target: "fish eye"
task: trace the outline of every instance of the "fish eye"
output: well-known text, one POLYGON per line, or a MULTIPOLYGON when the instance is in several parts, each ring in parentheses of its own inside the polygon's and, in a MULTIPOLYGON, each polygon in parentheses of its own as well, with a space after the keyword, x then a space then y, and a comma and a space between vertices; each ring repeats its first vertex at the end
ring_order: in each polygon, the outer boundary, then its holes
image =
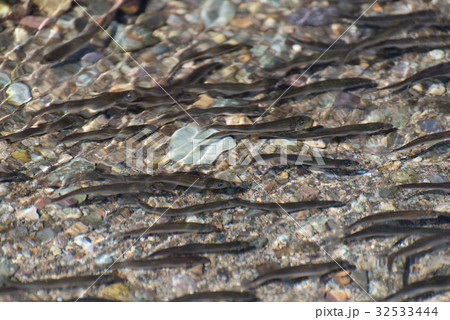
POLYGON ((216 185, 220 188, 222 188, 224 185, 224 183, 220 182, 216 185))
POLYGON ((133 91, 129 91, 131 92, 128 92, 126 96, 124 98, 125 101, 132 101, 136 99, 137 97, 136 93, 133 91))

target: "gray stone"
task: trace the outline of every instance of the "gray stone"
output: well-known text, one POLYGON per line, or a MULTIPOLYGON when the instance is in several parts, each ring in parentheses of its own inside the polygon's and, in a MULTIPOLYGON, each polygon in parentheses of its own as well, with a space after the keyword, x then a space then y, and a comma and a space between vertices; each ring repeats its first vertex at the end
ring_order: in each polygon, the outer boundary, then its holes
POLYGON ((37 238, 43 242, 46 242, 54 238, 56 234, 50 227, 48 227, 42 230, 37 232, 37 238))
POLYGON ((201 8, 201 17, 207 29, 214 26, 224 26, 228 24, 234 17, 236 13, 236 6, 227 0, 208 0, 204 2, 201 8))

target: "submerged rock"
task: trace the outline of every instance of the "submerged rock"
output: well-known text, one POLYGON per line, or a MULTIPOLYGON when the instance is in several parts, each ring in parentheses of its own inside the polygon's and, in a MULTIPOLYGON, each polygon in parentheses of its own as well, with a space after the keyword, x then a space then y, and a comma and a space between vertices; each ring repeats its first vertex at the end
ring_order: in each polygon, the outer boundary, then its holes
POLYGON ((118 29, 116 40, 119 46, 127 52, 139 50, 147 47, 152 46, 160 42, 160 40, 152 35, 153 30, 149 28, 144 25, 136 25, 126 26, 120 25, 118 29))
POLYGON ((16 106, 19 106, 31 100, 32 98, 30 91, 30 90, 26 84, 18 82, 12 84, 7 88, 6 93, 8 97, 8 102, 16 106))
POLYGON ((227 137, 215 139, 206 139, 218 130, 210 129, 206 129, 193 125, 189 125, 178 130, 172 135, 169 147, 168 157, 174 161, 180 161, 186 164, 212 164, 222 152, 229 150, 235 147, 236 143, 234 139, 230 137, 227 137))
POLYGON ((214 26, 224 26, 230 22, 234 17, 236 13, 236 6, 227 0, 208 0, 201 6, 201 17, 207 29, 214 26))
POLYGON ((37 5, 38 6, 40 11, 44 13, 48 16, 56 16, 65 11, 69 9, 72 5, 72 0, 33 0, 33 3, 37 5))
POLYGON ((35 206, 31 206, 31 207, 23 209, 19 211, 18 211, 16 215, 17 219, 23 219, 31 221, 40 219, 39 218, 39 215, 35 206))
POLYGON ((302 7, 296 12, 290 15, 287 20, 290 23, 292 23, 298 26, 312 26, 316 27, 321 26, 327 26, 333 23, 340 15, 339 9, 332 7, 314 7, 306 8, 302 7))

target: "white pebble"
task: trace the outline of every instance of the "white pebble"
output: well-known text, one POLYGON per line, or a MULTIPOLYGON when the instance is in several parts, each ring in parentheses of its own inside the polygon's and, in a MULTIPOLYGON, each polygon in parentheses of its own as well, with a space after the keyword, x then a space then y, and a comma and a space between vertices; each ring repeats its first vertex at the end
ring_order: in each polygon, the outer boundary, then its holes
POLYGON ((440 60, 444 58, 444 51, 442 50, 437 49, 430 51, 429 54, 434 60, 440 60))
POLYGON ((39 214, 37 213, 37 209, 35 206, 31 206, 31 207, 18 211, 16 215, 17 219, 23 219, 31 221, 40 219, 39 218, 39 214))
POLYGON ((18 82, 10 85, 6 91, 6 92, 8 96, 8 102, 16 106, 19 106, 31 100, 31 95, 30 90, 26 84, 18 82))
POLYGON ((428 90, 427 93, 433 95, 444 95, 446 91, 446 89, 443 83, 441 82, 436 82, 431 85, 428 90))

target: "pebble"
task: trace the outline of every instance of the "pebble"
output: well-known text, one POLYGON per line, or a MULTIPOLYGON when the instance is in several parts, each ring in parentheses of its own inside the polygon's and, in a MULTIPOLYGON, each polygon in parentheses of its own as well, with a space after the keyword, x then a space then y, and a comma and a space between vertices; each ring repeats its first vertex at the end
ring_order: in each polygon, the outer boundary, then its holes
POLYGON ((401 169, 394 171, 390 172, 389 177, 392 182, 400 184, 413 183, 417 182, 418 181, 418 177, 417 173, 413 170, 412 169, 404 168, 405 169, 401 169))
POLYGON ((0 17, 5 17, 10 13, 11 9, 11 8, 8 4, 4 2, 0 2, 0 17))
POLYGON ((283 61, 282 59, 272 55, 268 54, 264 54, 259 58, 259 62, 263 68, 269 68, 273 67, 282 63, 283 61))
POLYGON ((395 211, 396 209, 396 208, 392 203, 382 202, 381 202, 379 206, 379 210, 382 211, 395 211))
POLYGON ((326 297, 327 301, 334 302, 343 302, 347 301, 348 297, 346 293, 344 291, 340 290, 331 290, 326 293, 326 297))
POLYGON ((42 16, 25 16, 20 20, 19 24, 26 27, 34 29, 39 29, 43 22, 46 21, 47 18, 42 16))
POLYGON ((367 203, 367 197, 365 197, 362 193, 356 200, 352 202, 351 206, 352 210, 358 213, 360 213, 364 211, 364 204, 367 203))
POLYGON ((383 298, 387 296, 388 294, 388 287, 384 281, 372 281, 374 280, 370 281, 369 291, 368 291, 370 295, 374 297, 375 299, 379 298, 383 298))
POLYGON ((86 225, 81 222, 77 222, 74 224, 68 229, 64 232, 67 234, 74 236, 81 234, 87 233, 89 229, 88 228, 86 225))
POLYGON ((63 220, 77 219, 81 217, 82 216, 82 212, 79 208, 71 207, 62 208, 60 205, 54 204, 50 204, 46 206, 46 209, 49 214, 54 217, 58 217, 63 220))
POLYGON ((260 12, 262 5, 261 3, 257 2, 250 2, 248 5, 248 9, 251 13, 255 14, 259 12, 260 12))
POLYGON ((284 171, 282 172, 281 172, 279 176, 281 180, 282 179, 287 179, 289 178, 289 174, 285 171, 284 171))
POLYGON ((236 13, 236 6, 228 0, 206 0, 201 7, 201 12, 200 16, 204 23, 206 28, 209 28, 215 26, 224 26, 228 24, 234 17, 236 13))
POLYGON ((312 26, 316 27, 321 26, 327 26, 334 22, 341 15, 338 9, 334 7, 321 7, 313 6, 308 8, 302 7, 296 12, 292 14, 288 17, 287 21, 298 26, 312 26))
POLYGON ((348 275, 346 271, 340 271, 335 274, 334 277, 335 282, 342 286, 349 284, 352 280, 351 279, 348 275))
POLYGON ((105 253, 105 254, 102 255, 95 260, 96 265, 99 266, 107 265, 112 264, 114 260, 113 259, 110 255, 105 253))
POLYGON ((10 191, 7 185, 2 183, 1 185, 0 183, 0 196, 2 197, 6 196, 9 192, 10 191))
POLYGON ((37 238, 43 242, 46 242, 53 239, 56 235, 55 231, 51 230, 53 229, 49 227, 37 232, 37 238))
POLYGON ((13 83, 7 88, 6 93, 8 97, 8 103, 10 103, 14 105, 15 106, 19 106, 31 100, 32 98, 30 91, 30 90, 27 85, 23 84, 25 83, 15 82, 17 83, 13 83))
MULTIPOLYGON (((73 186, 60 190, 60 195, 63 195, 75 190, 79 189, 79 187, 73 186)), ((84 201, 86 199, 87 195, 81 194, 82 195, 77 195, 72 197, 71 199, 75 199, 78 203, 80 203, 84 201)), ((66 202, 70 202, 72 201, 68 201, 66 202)), ((70 199, 66 199, 69 200, 71 200, 70 199)))
POLYGON ((124 301, 130 301, 130 297, 131 291, 130 287, 124 283, 115 283, 106 287, 102 290, 99 292, 99 296, 105 299, 124 301))
POLYGON ((119 46, 124 50, 128 52, 136 51, 147 47, 155 45, 160 42, 159 38, 152 36, 152 30, 147 27, 143 25, 135 25, 127 26, 119 25, 117 33, 116 40, 119 46))
POLYGON ((211 38, 215 43, 219 44, 224 43, 227 39, 225 35, 221 33, 219 33, 217 34, 211 38))
POLYGON ((37 213, 37 209, 35 206, 31 206, 31 207, 25 209, 19 210, 16 214, 16 218, 20 220, 20 219, 24 219, 27 221, 34 221, 39 219, 39 214, 37 213))
POLYGON ((6 257, 0 257, 0 276, 3 276, 8 278, 16 273, 19 268, 17 264, 13 263, 12 260, 6 257))
POLYGON ((178 130, 172 135, 169 147, 168 157, 174 161, 180 161, 186 164, 212 164, 222 152, 229 150, 235 147, 236 143, 234 139, 230 137, 208 140, 206 138, 216 132, 218 130, 206 129, 193 125, 189 125, 178 130))
POLYGON ((95 212, 92 212, 83 218, 83 221, 87 223, 91 226, 96 228, 102 225, 103 222, 102 217, 101 215, 95 212))
POLYGON ((175 292, 176 296, 181 296, 187 294, 193 293, 195 291, 195 287, 196 287, 194 279, 187 275, 176 275, 172 277, 172 287, 175 292))
POLYGON ((87 237, 83 234, 78 234, 80 235, 75 236, 74 243, 81 247, 83 250, 88 252, 91 253, 94 251, 94 246, 89 238, 87 237))
POLYGON ((30 34, 25 29, 20 27, 16 27, 14 30, 14 41, 20 45, 22 45, 30 38, 30 34))
POLYGON ((428 94, 435 95, 444 95, 446 91, 446 87, 445 86, 442 82, 439 82, 435 81, 435 83, 431 84, 428 89, 427 92, 428 94))
POLYGON ((351 278, 357 285, 362 287, 364 290, 368 291, 369 282, 368 273, 368 272, 364 270, 360 270, 356 269, 358 270, 353 270, 350 274, 351 278))
POLYGON ((428 53, 432 58, 434 60, 441 60, 443 59, 445 54, 443 50, 438 49, 434 49, 436 50, 433 50, 428 53))
POLYGON ((246 28, 250 27, 253 23, 253 17, 247 17, 243 18, 238 18, 234 19, 231 23, 232 26, 240 28, 246 28))
POLYGON ((46 178, 46 182, 50 185, 58 185, 58 184, 71 179, 80 175, 81 172, 85 174, 91 172, 95 169, 95 164, 81 157, 73 159, 66 163, 63 163, 71 158, 68 154, 64 157, 61 156, 58 162, 62 164, 58 169, 48 174, 46 178), (69 158, 66 157, 69 156, 69 158))
POLYGON ((38 6, 40 11, 44 13, 48 16, 57 16, 59 15, 70 8, 72 4, 72 0, 33 0, 33 3, 37 5, 38 6))

